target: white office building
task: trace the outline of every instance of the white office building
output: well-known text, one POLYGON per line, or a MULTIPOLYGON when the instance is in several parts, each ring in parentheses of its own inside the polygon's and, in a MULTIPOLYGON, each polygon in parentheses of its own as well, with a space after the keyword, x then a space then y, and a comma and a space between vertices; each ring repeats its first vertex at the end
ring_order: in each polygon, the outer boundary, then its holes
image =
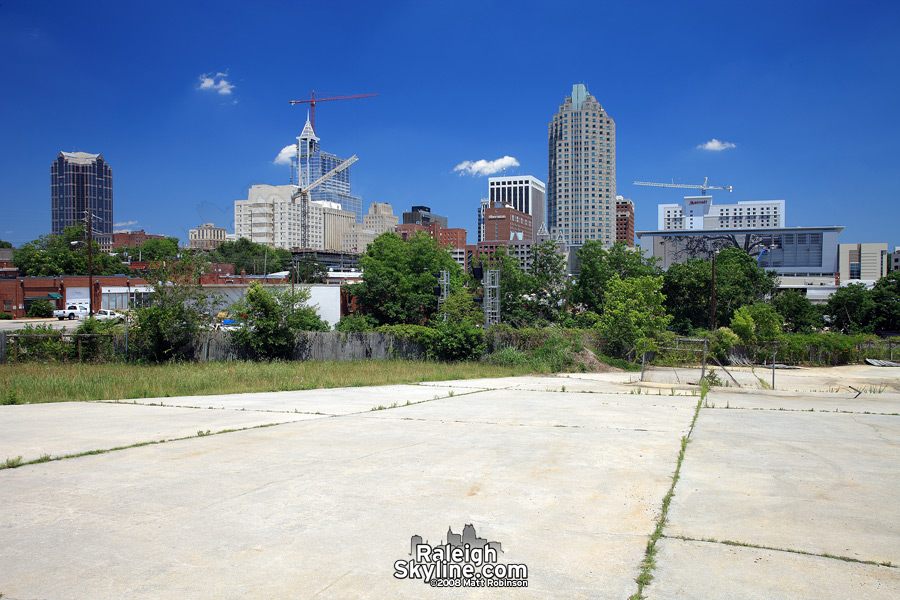
POLYGON ((532 239, 536 238, 541 225, 546 223, 546 186, 543 182, 532 176, 506 176, 489 178, 489 196, 481 200, 478 212, 478 219, 477 242, 484 241, 485 210, 499 202, 511 205, 514 209, 532 216, 532 224, 533 228, 532 239))
MULTIPOLYGON (((292 195, 296 189, 293 185, 274 186, 266 185, 255 185, 250 188, 247 200, 234 201, 235 219, 235 237, 248 239, 253 242, 287 250, 296 250, 301 248, 301 203, 292 201, 292 195)), ((350 231, 356 217, 353 212, 341 210, 340 204, 324 201, 309 201, 309 249, 341 251, 343 233, 350 231)))
POLYGON ((686 196, 681 204, 662 204, 658 206, 658 230, 691 230, 784 228, 786 225, 784 200, 745 201, 734 204, 713 204, 713 196, 686 196))

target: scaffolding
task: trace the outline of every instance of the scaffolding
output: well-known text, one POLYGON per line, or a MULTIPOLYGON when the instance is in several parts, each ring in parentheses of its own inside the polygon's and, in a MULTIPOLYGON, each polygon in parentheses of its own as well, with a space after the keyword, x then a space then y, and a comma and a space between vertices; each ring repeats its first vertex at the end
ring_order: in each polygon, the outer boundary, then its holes
POLYGON ((490 269, 485 272, 484 293, 483 308, 485 316, 485 328, 500 324, 500 270, 494 269, 490 269))

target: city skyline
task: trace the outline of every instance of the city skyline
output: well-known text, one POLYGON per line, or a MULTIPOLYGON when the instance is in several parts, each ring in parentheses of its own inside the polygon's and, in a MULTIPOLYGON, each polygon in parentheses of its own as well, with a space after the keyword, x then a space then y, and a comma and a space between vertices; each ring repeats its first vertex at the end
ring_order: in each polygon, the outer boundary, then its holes
POLYGON ((363 214, 372 202, 390 203, 397 215, 415 205, 427 205, 475 239, 477 208, 492 175, 530 175, 547 183, 547 123, 575 84, 582 83, 617 122, 617 193, 635 202, 637 230, 654 229, 659 204, 681 202, 680 190, 633 187, 635 180, 699 184, 709 175, 711 185, 734 185, 734 193, 713 192, 716 203, 784 199, 789 207, 787 226, 845 226, 840 243, 884 242, 898 246, 900 152, 894 143, 900 123, 892 104, 898 90, 900 8, 887 5, 869 8, 843 2, 764 3, 746 7, 704 3, 555 8, 524 2, 513 11, 489 4, 460 3, 451 7, 409 3, 384 8, 353 2, 341 6, 341 18, 330 8, 221 3, 214 12, 179 3, 175 22, 164 4, 79 6, 7 2, 0 9, 0 71, 8 92, 0 100, 8 152, 0 170, 5 182, 0 238, 20 245, 50 231, 50 189, 46 165, 61 151, 98 153, 116 167, 114 229, 138 229, 188 240, 188 230, 208 221, 234 232, 233 206, 254 184, 284 185, 290 182, 290 166, 275 163, 281 150, 296 140, 306 120, 306 105, 290 106, 289 100, 377 92, 377 97, 318 104, 315 132, 337 156, 360 156, 353 168, 353 194, 363 198, 363 214), (560 56, 556 41, 583 37, 595 30, 597 19, 607 22, 602 61, 589 51, 560 56), (304 47, 330 48, 329 61, 297 60, 304 47), (515 35, 524 28, 540 28, 542 35, 532 40, 515 35), (302 22, 305 40, 299 45, 293 33, 302 22))

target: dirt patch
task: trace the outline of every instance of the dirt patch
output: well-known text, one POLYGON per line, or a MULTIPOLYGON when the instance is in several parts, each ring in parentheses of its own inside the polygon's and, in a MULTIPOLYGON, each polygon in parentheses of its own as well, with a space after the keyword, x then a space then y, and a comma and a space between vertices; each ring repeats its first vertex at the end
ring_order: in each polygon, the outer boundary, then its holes
POLYGON ((597 358, 597 357, 590 349, 586 348, 580 352, 572 354, 575 364, 583 366, 585 372, 596 372, 600 373, 613 372, 621 372, 622 369, 608 365, 597 358))

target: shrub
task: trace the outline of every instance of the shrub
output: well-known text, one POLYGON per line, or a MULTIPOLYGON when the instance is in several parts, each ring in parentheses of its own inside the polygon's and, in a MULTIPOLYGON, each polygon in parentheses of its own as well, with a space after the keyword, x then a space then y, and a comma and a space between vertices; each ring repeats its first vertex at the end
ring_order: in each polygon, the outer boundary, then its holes
POLYGON ((372 319, 366 315, 359 313, 354 313, 341 318, 335 326, 335 330, 344 333, 354 333, 369 332, 373 331, 375 325, 372 319))
POLYGON ((486 350, 483 330, 464 320, 459 322, 451 321, 438 325, 434 330, 436 334, 430 344, 425 347, 429 358, 446 361, 470 360, 480 357, 486 350))
POLYGON ((710 352, 721 362, 728 360, 728 353, 733 347, 739 343, 740 339, 732 330, 726 327, 720 327, 712 336, 710 340, 710 352))
POLYGON ((16 350, 8 349, 8 354, 13 357, 17 351, 19 361, 56 361, 69 359, 72 345, 62 339, 63 332, 52 328, 49 324, 40 324, 36 325, 26 324, 24 328, 16 332, 25 335, 38 337, 25 337, 16 339, 16 350))
POLYGON ((53 316, 53 307, 47 300, 37 300, 32 302, 26 315, 33 318, 49 318, 53 316))
POLYGON ((244 297, 232 305, 231 312, 242 316, 245 321, 245 326, 231 333, 231 338, 237 346, 249 352, 255 357, 269 360, 274 359, 292 359, 297 342, 296 335, 302 331, 320 331, 327 330, 327 326, 320 319, 313 308, 305 305, 311 295, 307 287, 288 288, 268 288, 254 282, 248 289, 244 297))
POLYGON ((0 313, 0 320, 11 320, 13 319, 13 315, 11 313, 1 312, 0 313))
POLYGON ((376 327, 375 332, 390 334, 402 339, 423 345, 427 350, 433 343, 437 333, 434 329, 428 327, 417 325, 385 325, 376 327))

